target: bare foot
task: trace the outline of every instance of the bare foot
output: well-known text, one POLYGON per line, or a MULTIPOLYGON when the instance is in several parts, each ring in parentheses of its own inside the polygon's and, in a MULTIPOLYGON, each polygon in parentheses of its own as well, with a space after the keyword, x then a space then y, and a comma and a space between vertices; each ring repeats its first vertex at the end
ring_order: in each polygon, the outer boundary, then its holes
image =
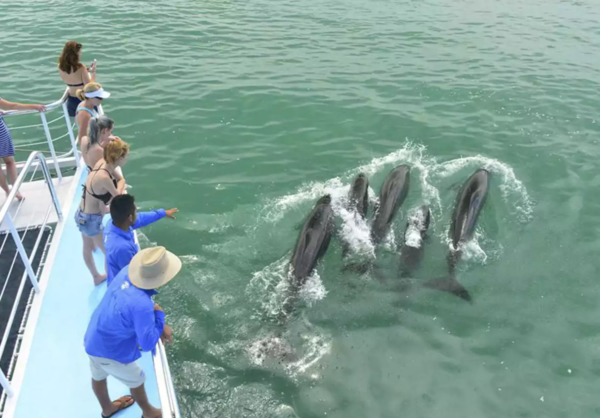
POLYGON ((94 285, 96 286, 100 284, 106 280, 107 276, 106 274, 99 274, 95 276, 94 277, 94 285))
MULTIPOLYGON (((20 192, 16 192, 18 193, 14 196, 18 199, 17 200, 21 201, 25 199, 24 198, 20 192)), ((10 189, 9 191, 5 191, 5 192, 7 199, 10 192, 10 189)))
POLYGON ((102 414, 103 417, 109 417, 113 415, 117 412, 127 408, 134 404, 134 400, 132 396, 127 395, 120 398, 112 402, 111 409, 107 411, 103 411, 102 414))

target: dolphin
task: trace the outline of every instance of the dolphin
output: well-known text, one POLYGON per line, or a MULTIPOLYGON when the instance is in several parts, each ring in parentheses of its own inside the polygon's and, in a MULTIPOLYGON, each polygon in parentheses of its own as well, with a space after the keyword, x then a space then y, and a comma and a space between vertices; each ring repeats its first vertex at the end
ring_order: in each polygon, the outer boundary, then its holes
POLYGON ((460 261, 462 254, 462 246, 473 238, 478 218, 485 203, 489 190, 491 173, 487 169, 480 168, 473 173, 465 182, 459 192, 457 197, 449 231, 449 237, 452 243, 452 247, 447 256, 448 271, 448 276, 428 281, 425 285, 427 287, 449 292, 468 301, 472 301, 469 293, 456 279, 456 266, 460 261))
POLYGON ((400 251, 400 278, 411 278, 420 265, 424 254, 424 246, 431 218, 430 210, 426 205, 422 205, 408 219, 404 236, 404 241, 400 251))
POLYGON ((348 198, 349 198, 348 210, 354 211, 358 214, 364 219, 366 217, 368 209, 368 194, 369 182, 367 178, 364 173, 360 173, 355 179, 352 184, 349 194, 348 198))
MULTIPOLYGON (((368 193, 369 183, 367 178, 364 173, 360 173, 355 179, 351 185, 348 197, 348 202, 346 209, 351 213, 361 217, 364 221, 368 211, 368 193)), ((345 258, 350 251, 350 244, 343 240, 342 243, 342 257, 345 258)))
POLYGON ((327 250, 330 243, 333 230, 333 211, 331 205, 331 195, 325 195, 317 201, 312 211, 307 218, 299 235, 297 241, 290 263, 291 273, 291 288, 289 296, 284 304, 284 312, 286 316, 292 311, 297 294, 315 268, 319 260, 323 257, 327 250))
POLYGON ((392 170, 386 178, 380 191, 378 209, 371 226, 371 238, 374 245, 378 244, 384 239, 389 231, 392 221, 398 210, 408 195, 410 179, 410 168, 406 165, 400 165, 392 170))

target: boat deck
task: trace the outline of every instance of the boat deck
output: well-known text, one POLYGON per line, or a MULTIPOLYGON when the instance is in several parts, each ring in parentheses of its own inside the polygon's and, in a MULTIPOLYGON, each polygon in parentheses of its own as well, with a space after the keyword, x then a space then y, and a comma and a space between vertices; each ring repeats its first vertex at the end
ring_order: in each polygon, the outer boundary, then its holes
MULTIPOLYGON (((71 189, 60 190, 66 185, 60 184, 58 194, 67 193, 74 198, 65 205, 61 199, 64 221, 60 223, 57 232, 60 236, 56 252, 49 254, 45 269, 50 269, 48 280, 44 284, 44 274, 40 280, 42 291, 41 304, 32 306, 32 315, 39 314, 36 326, 26 330, 17 368, 13 377, 19 392, 7 400, 4 416, 19 418, 41 418, 50 417, 73 418, 98 418, 102 412, 92 391, 89 361, 83 346, 83 339, 91 314, 105 293, 106 284, 94 287, 91 276, 83 261, 81 237, 73 219, 81 194, 74 191, 74 187, 80 189, 88 174, 84 172, 77 184, 70 184, 71 189)), ((151 404, 160 408, 157 380, 151 353, 143 353, 140 363, 147 376, 146 388, 151 404)), ((130 392, 127 388, 109 376, 109 392, 113 400, 130 392)), ((117 416, 121 418, 131 417, 140 418, 142 414, 138 406, 134 405, 117 416)), ((29 193, 35 194, 39 185, 23 188, 21 192, 29 198, 29 193)), ((103 254, 98 250, 94 255, 98 266, 104 266, 103 254)), ((48 192, 44 191, 48 200, 48 192)), ((41 186, 46 187, 42 180, 41 186)))
MULTIPOLYGON (((18 307, 6 342, 6 347, 0 359, 0 367, 4 370, 9 370, 13 352, 20 336, 21 321, 25 314, 32 288, 31 282, 25 274, 26 269, 19 256, 15 242, 12 236, 7 233, 0 233, 0 286, 1 290, 0 307, 0 328, 5 329, 9 324, 13 303, 18 299, 18 307)), ((52 228, 48 226, 41 232, 41 225, 18 232, 26 252, 32 257, 32 269, 37 272, 41 264, 44 251, 52 233, 52 228), (41 235, 39 241, 36 245, 40 231, 41 235)))
MULTIPOLYGON (((48 191, 48 187, 43 179, 38 181, 23 183, 19 191, 26 198, 20 202, 16 200, 12 202, 8 212, 13 220, 16 228, 19 229, 26 228, 31 225, 41 225, 47 209, 52 205, 52 198, 48 191)), ((64 177, 59 181, 56 177, 53 181, 61 206, 64 207, 69 197, 69 191, 72 185, 73 177, 64 177)), ((51 210, 49 216, 48 223, 52 224, 58 221, 55 211, 51 210)), ((5 203, 6 197, 5 193, 0 193, 0 208, 5 203)), ((1 223, 0 228, 0 232, 4 232, 8 230, 6 223, 1 223)), ((76 191, 75 195, 78 197, 82 194, 76 191)))

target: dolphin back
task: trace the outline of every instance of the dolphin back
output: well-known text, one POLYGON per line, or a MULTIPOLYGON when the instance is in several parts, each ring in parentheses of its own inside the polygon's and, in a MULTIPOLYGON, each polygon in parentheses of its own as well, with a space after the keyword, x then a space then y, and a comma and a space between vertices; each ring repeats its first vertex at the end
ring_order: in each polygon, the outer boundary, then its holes
POLYGON ((331 239, 332 227, 332 220, 333 212, 329 201, 325 202, 319 201, 315 206, 306 221, 299 235, 290 264, 291 264, 295 281, 297 286, 301 286, 314 269, 319 259, 324 255, 328 248, 331 239))
POLYGON ((406 165, 401 165, 392 170, 386 178, 381 188, 377 213, 372 225, 372 236, 377 241, 383 238, 387 233, 389 226, 396 214, 398 210, 407 197, 409 191, 410 177, 410 168, 406 165))
POLYGON ((468 241, 472 238, 476 225, 477 221, 488 195, 490 180, 490 173, 484 169, 479 169, 466 180, 457 196, 455 207, 453 212, 449 236, 456 250, 459 243, 468 241))
POLYGON ((361 172, 356 178, 353 183, 350 189, 349 196, 349 205, 348 210, 357 212, 363 219, 366 217, 368 209, 368 191, 369 183, 367 177, 361 172))

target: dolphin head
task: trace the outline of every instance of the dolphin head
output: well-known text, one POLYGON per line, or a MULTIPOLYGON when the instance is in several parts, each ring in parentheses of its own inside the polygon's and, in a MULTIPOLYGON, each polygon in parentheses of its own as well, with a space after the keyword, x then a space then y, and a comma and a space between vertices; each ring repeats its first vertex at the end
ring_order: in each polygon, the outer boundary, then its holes
POLYGON ((331 195, 329 194, 327 194, 323 196, 317 201, 317 204, 322 204, 327 205, 331 204, 331 195))
POLYGON ((367 178, 364 173, 360 173, 356 178, 353 183, 350 190, 349 197, 349 210, 356 210, 364 219, 368 209, 368 191, 369 183, 367 178))
POLYGON ((475 173, 473 174, 477 175, 480 175, 489 177, 492 175, 491 171, 486 168, 480 167, 482 168, 477 169, 475 173))

